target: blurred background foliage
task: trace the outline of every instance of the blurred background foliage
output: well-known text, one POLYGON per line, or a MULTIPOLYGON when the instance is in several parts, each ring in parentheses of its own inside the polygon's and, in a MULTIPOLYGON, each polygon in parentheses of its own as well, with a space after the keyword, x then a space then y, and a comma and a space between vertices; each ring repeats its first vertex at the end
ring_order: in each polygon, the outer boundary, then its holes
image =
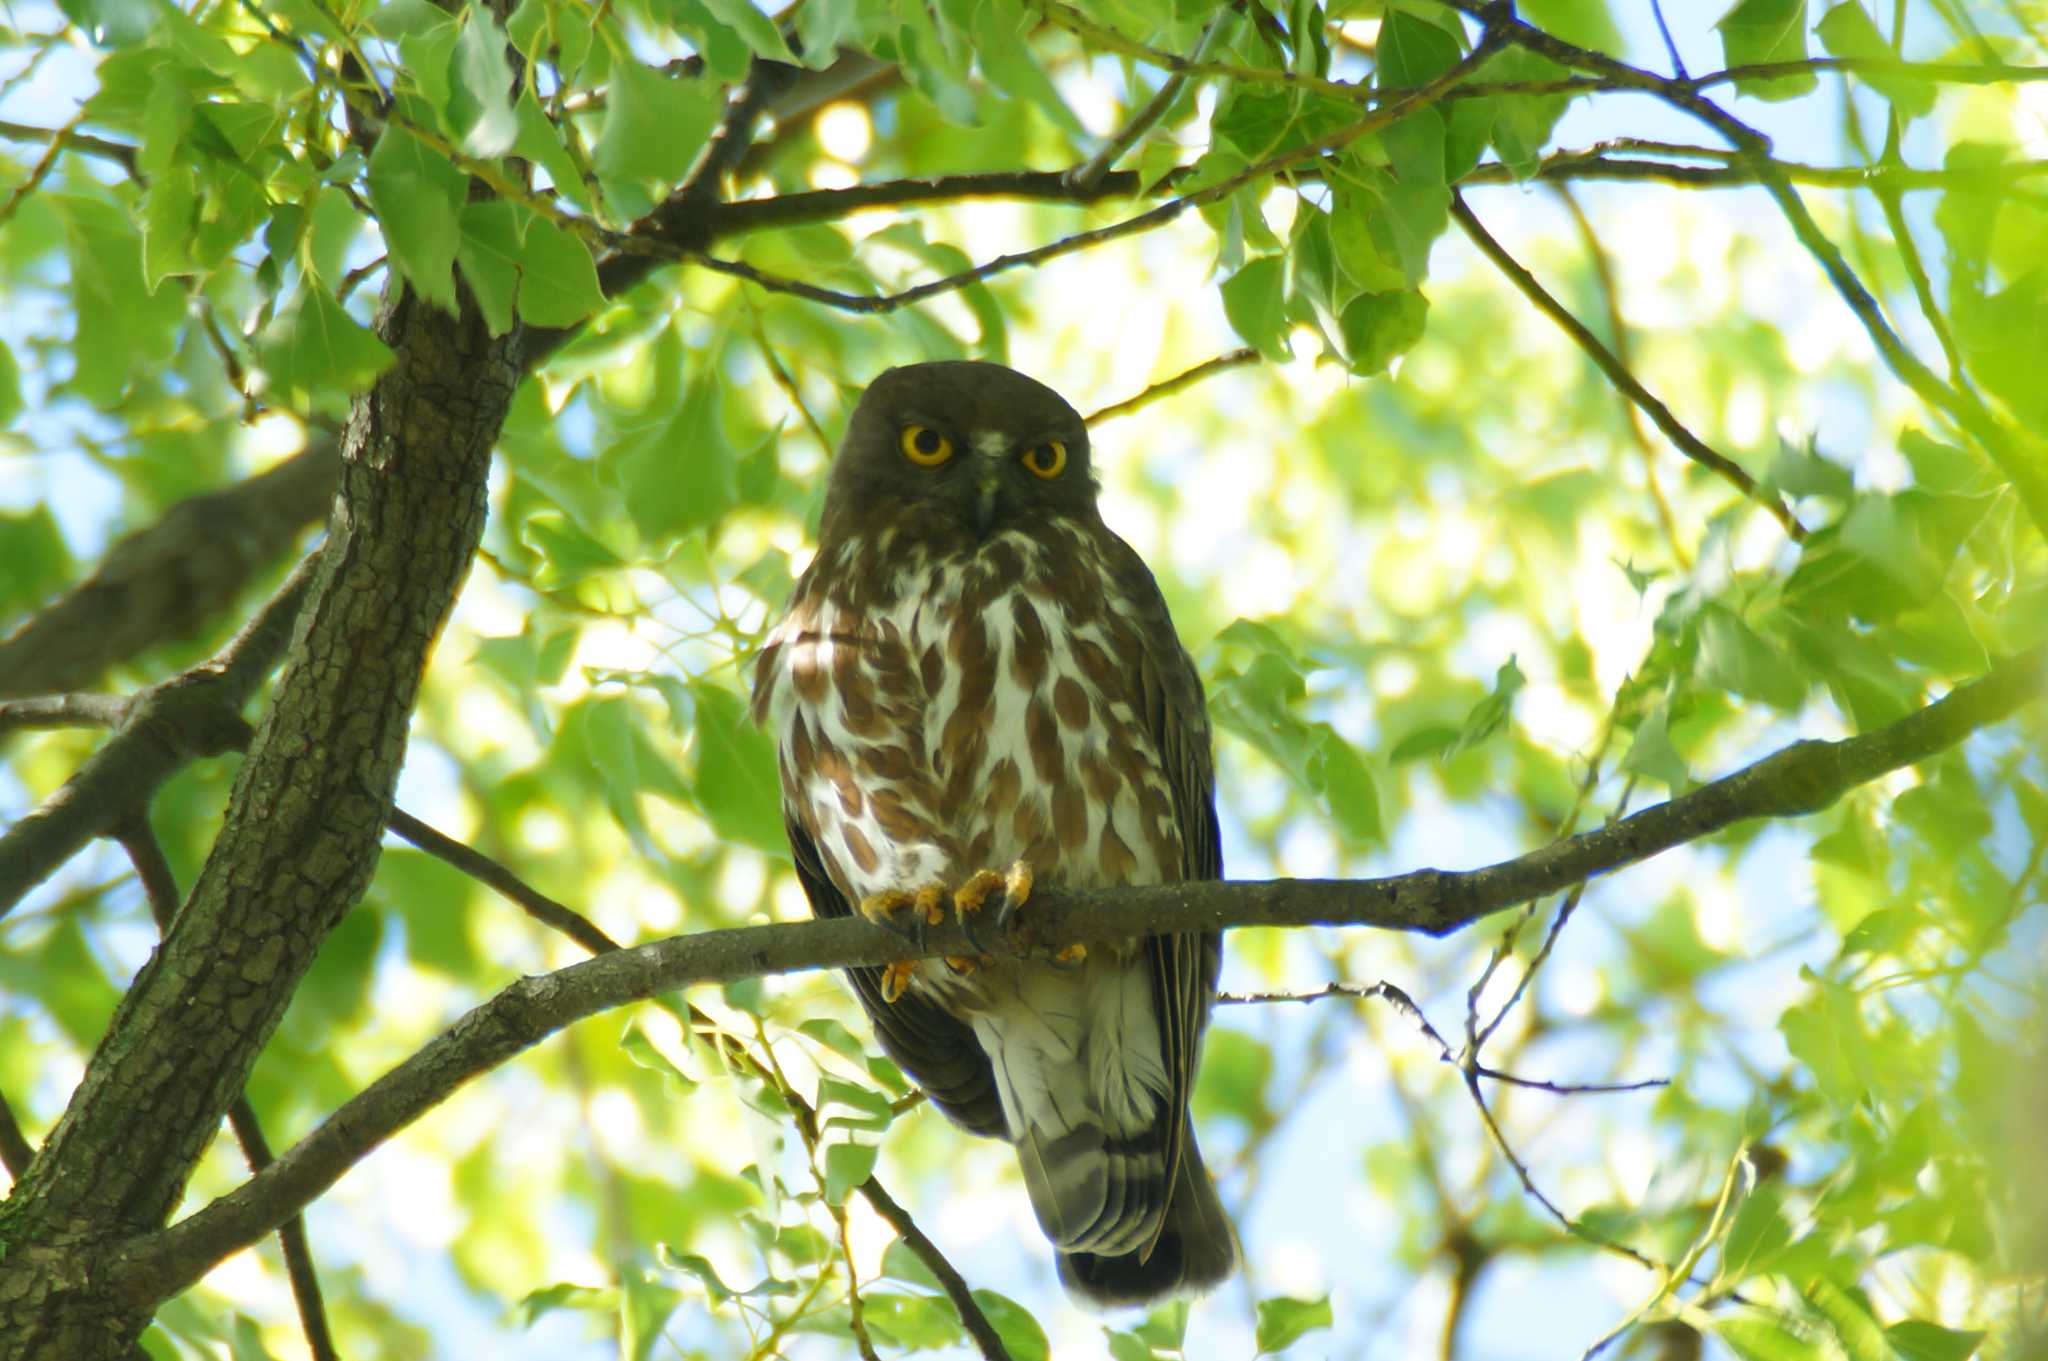
MULTIPOLYGON (((769 742, 742 719, 748 658, 809 550, 828 452, 860 387, 887 364, 965 355, 1013 363, 1094 412, 1220 355, 1213 377, 1097 423, 1105 516, 1153 564, 1211 690, 1229 872, 1330 877, 1485 864, 1663 798, 1799 738, 1871 730, 1971 678, 2048 630, 2048 553, 2010 473, 2048 468, 2048 88, 2039 0, 1699 4, 1528 0, 1530 23, 1654 73, 1779 63, 1703 91, 1756 128, 1941 393, 1982 403, 2003 448, 1901 380, 1741 159, 1697 119, 1644 93, 1550 88, 1566 67, 1510 45, 1472 75, 1519 88, 1445 103, 1241 183, 1167 224, 869 316, 687 265, 605 298, 591 256, 683 179, 750 63, 870 54, 872 71, 821 107, 769 125, 734 177, 739 198, 1086 161, 1162 87, 1167 51, 1209 63, 1126 156, 1150 199, 1221 185, 1357 122, 1360 92, 1423 85, 1471 51, 1477 24, 1434 2, 801 0, 771 17, 744 0, 524 0, 509 12, 407 0, 67 0, 14 6, 0 56, 0 627, 19 622, 178 499, 267 469, 334 424, 389 356, 368 328, 380 288, 469 289, 496 326, 578 327, 523 387, 502 438, 486 545, 428 677, 398 802, 629 941, 806 913, 784 854, 769 742), (1787 506, 1804 538, 1672 446, 1451 221, 1458 185, 1471 212, 1693 432, 1787 506)), ((1240 1280, 1143 1320, 1088 1317, 1062 1299, 1004 1148, 968 1140, 914 1100, 829 976, 758 981, 586 1023, 462 1093, 355 1170, 308 1218, 344 1356, 850 1356, 849 1263, 877 1353, 963 1353, 961 1326, 926 1268, 850 1188, 874 1170, 967 1277, 1016 1357, 1554 1356, 1941 1361, 2046 1355, 2041 863, 2048 813, 2040 713, 2022 716, 1800 821, 1747 825, 1443 942, 1358 930, 1233 933, 1225 988, 1254 996, 1391 981, 1464 1053, 1531 1080, 1669 1085, 1607 1095, 1468 1083, 1407 1014, 1373 998, 1224 1006, 1211 1033, 1195 1111, 1246 1248, 1240 1280)), ((571 963, 582 951, 438 859, 393 843, 368 898, 329 940, 249 1089, 279 1147, 511 978, 571 963)), ((154 930, 128 865, 111 847, 79 858, 0 925, 0 1087, 33 1140, 51 1125, 154 930)), ((1144 202, 987 200, 860 208, 719 243, 713 254, 810 287, 874 296, 1130 217, 1144 202)), ((157 1358, 305 1356, 274 1245, 233 1258, 162 1314, 146 1345, 157 1358)), ((153 823, 189 885, 218 825, 233 759, 190 766, 154 802, 153 823)), ((16 816, 59 787, 98 739, 68 730, 9 739, 0 808, 16 816)), ((204 657, 245 614, 121 664, 107 684, 125 692, 204 657)), ((245 1175, 222 1146, 190 1188, 199 1204, 245 1175)))

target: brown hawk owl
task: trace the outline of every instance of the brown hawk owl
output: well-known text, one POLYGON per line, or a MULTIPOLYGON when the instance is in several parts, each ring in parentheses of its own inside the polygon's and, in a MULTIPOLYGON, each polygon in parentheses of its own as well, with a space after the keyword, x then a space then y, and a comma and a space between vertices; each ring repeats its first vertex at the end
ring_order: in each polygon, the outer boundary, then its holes
MULTIPOLYGON (((1079 888, 1221 877, 1210 734, 1201 684, 1145 563, 1099 517, 1085 425, 1069 404, 1043 384, 995 363, 935 362, 887 370, 861 396, 831 470, 816 553, 756 665, 753 713, 778 736, 786 823, 798 875, 817 916, 864 915, 912 931, 950 903, 965 921, 999 896, 999 927, 1038 881, 1079 888)), ((1095 1303, 1128 1304, 1218 1282, 1234 1265, 1234 1239, 1193 1139, 1187 1106, 1221 958, 1215 933, 1134 940, 1050 960, 953 961, 848 971, 882 1046, 956 1124, 1015 1144, 1031 1202, 1069 1290, 1095 1303)))

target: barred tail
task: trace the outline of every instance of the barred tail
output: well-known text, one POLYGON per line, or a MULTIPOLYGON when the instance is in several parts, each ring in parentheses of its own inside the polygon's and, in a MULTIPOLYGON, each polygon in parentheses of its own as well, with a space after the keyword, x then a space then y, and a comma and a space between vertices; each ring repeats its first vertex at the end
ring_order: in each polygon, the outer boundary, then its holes
POLYGON ((1236 1245, 1213 1182, 1202 1163, 1191 1128, 1185 1132, 1181 1157, 1158 1239, 1147 1247, 1114 1254, 1060 1251, 1057 1256, 1058 1273, 1068 1291, 1088 1303, 1106 1307, 1139 1304, 1167 1295, 1200 1292, 1220 1282, 1236 1265, 1236 1245))

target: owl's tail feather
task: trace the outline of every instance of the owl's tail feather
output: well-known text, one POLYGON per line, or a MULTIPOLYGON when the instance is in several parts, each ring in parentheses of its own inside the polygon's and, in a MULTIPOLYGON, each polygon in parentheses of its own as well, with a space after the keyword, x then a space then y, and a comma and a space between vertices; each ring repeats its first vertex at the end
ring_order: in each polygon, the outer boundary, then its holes
POLYGON ((1218 1284, 1235 1266, 1237 1256, 1234 1235, 1189 1129, 1185 1134, 1182 1154, 1157 1240, 1127 1251, 1107 1253, 1061 1250, 1057 1255, 1058 1275, 1069 1292, 1085 1302, 1104 1307, 1137 1305, 1168 1295, 1199 1292, 1218 1284))

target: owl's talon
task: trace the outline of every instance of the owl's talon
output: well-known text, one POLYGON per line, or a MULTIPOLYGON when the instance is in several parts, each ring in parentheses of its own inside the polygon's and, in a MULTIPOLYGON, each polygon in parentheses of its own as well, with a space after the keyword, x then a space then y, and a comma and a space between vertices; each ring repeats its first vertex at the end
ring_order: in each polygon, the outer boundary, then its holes
POLYGON ((868 895, 860 900, 857 908, 863 917, 922 947, 925 942, 927 916, 926 889, 915 894, 899 889, 889 889, 868 895))
POLYGON ((943 961, 954 974, 963 976, 970 975, 977 971, 986 957, 946 956, 943 961))
POLYGON ((887 1003, 894 1004, 902 997, 917 969, 917 960, 899 960, 891 962, 883 967, 880 983, 883 1000, 887 1003))
POLYGON ((994 923, 999 934, 1006 933, 1017 907, 1028 897, 1032 884, 1032 870, 1027 862, 1018 859, 1005 873, 985 868, 974 873, 953 892, 955 911, 964 935, 979 954, 987 955, 989 945, 975 929, 974 918, 983 912, 991 895, 1000 892, 1003 898, 995 913, 994 923))
POLYGON ((1084 963, 1087 957, 1087 947, 1081 943, 1075 943, 1055 953, 1051 962, 1057 966, 1074 967, 1084 963))

